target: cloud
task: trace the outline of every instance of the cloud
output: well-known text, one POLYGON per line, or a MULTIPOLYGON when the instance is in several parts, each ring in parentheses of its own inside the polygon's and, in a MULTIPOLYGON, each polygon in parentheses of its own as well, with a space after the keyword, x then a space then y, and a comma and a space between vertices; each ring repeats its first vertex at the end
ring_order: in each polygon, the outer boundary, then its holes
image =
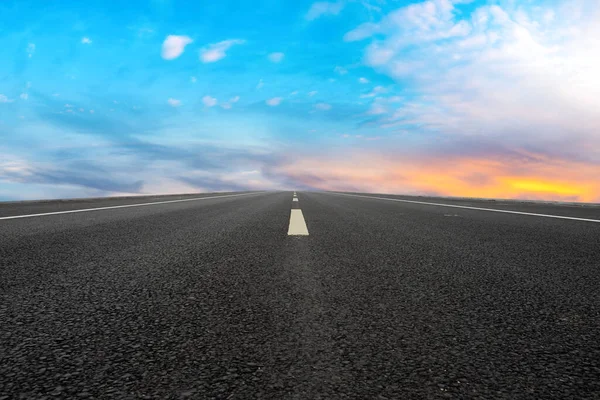
POLYGON ((346 40, 371 39, 365 43, 363 62, 377 72, 401 83, 412 95, 379 121, 397 128, 432 134, 442 133, 447 137, 485 137, 500 139, 512 148, 533 147, 544 153, 568 152, 573 153, 582 148, 590 149, 580 154, 591 159, 599 159, 600 137, 596 132, 600 122, 597 106, 600 96, 600 80, 596 71, 600 70, 600 53, 589 50, 600 48, 600 27, 596 22, 600 16, 594 1, 581 0, 581 4, 588 6, 589 13, 571 11, 568 1, 558 2, 555 13, 562 18, 551 18, 550 7, 535 7, 503 8, 498 5, 475 6, 470 12, 459 11, 453 2, 440 0, 413 4, 393 11, 377 22, 361 25, 346 35, 346 40))
POLYGON ((229 100, 232 103, 236 103, 240 100, 240 96, 235 96, 229 100))
POLYGON ((268 57, 271 62, 277 63, 281 62, 284 58, 285 57, 284 53, 280 52, 276 52, 269 54, 269 56, 268 57))
POLYGON ((382 86, 375 86, 372 91, 366 94, 364 94, 360 95, 360 98, 367 98, 374 97, 380 94, 386 93, 388 91, 382 86))
POLYGON ((83 37, 81 40, 81 43, 84 44, 91 44, 92 42, 92 40, 91 39, 87 37, 83 37))
POLYGON ((341 1, 336 2, 316 2, 312 4, 309 10, 305 16, 307 20, 311 21, 325 15, 338 15, 344 7, 344 3, 341 1))
POLYGON ((208 95, 205 95, 202 99, 203 104, 207 107, 212 107, 216 105, 217 105, 217 99, 208 95))
POLYGON ((170 106, 174 107, 178 107, 182 104, 180 100, 172 98, 169 98, 167 101, 170 106))
POLYGON ((261 89, 264 85, 263 79, 260 79, 256 87, 256 89, 261 89))
POLYGON ((270 106, 276 106, 280 105, 283 100, 284 99, 280 97, 276 97, 268 100, 266 100, 266 104, 270 106))
POLYGON ((161 55, 163 59, 170 60, 174 59, 180 56, 184 51, 185 47, 193 42, 193 41, 190 37, 186 36, 168 35, 163 42, 162 47, 161 55))
POLYGON ((363 77, 360 77, 358 81, 362 84, 370 83, 369 82, 369 80, 363 77))
POLYGON ((318 93, 318 91, 311 91, 307 93, 308 96, 312 97, 318 93))
POLYGON ((363 40, 378 34, 385 34, 395 30, 401 30, 404 36, 396 38, 406 42, 420 42, 424 40, 441 39, 468 34, 470 27, 469 23, 465 20, 454 23, 454 15, 456 11, 451 0, 433 0, 411 4, 393 11, 377 23, 369 22, 362 24, 344 36, 344 40, 349 41, 363 40))
POLYGON ((245 43, 245 40, 235 39, 231 39, 212 44, 209 45, 200 51, 200 58, 203 63, 210 63, 218 61, 226 57, 226 51, 234 45, 239 45, 245 43))
POLYGON ((143 185, 143 181, 128 182, 113 176, 105 169, 97 165, 86 162, 75 162, 71 161, 62 166, 52 167, 48 168, 48 165, 26 164, 19 169, 12 168, 12 169, 0 164, 0 178, 8 181, 27 184, 62 185, 77 186, 81 188, 88 188, 107 192, 126 193, 139 193, 143 185))
POLYGON ((347 69, 340 66, 336 66, 333 71, 341 75, 344 75, 348 73, 348 71, 347 69))
POLYGON ((29 58, 31 58, 35 52, 36 48, 36 45, 33 43, 29 43, 26 50, 29 58))
POLYGON ((15 100, 10 99, 5 95, 4 94, 0 94, 0 103, 10 103, 14 101, 15 100))
POLYGON ((372 115, 379 115, 387 113, 387 109, 380 103, 378 102, 374 102, 371 106, 371 107, 367 113, 367 114, 372 115))
POLYGON ((26 93, 22 93, 20 96, 21 99, 23 100, 27 100, 28 98, 28 94, 26 93))
POLYGON ((332 109, 332 107, 330 104, 324 103, 317 103, 315 106, 316 109, 318 110, 327 111, 332 109))

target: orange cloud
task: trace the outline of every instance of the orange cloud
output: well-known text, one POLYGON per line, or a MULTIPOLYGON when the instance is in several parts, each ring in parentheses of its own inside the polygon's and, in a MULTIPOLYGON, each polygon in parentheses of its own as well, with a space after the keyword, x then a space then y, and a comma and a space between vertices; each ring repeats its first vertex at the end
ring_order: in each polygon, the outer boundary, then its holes
POLYGON ((278 172, 314 188, 326 190, 343 190, 385 193, 412 194, 426 194, 446 196, 590 202, 600 202, 600 182, 598 178, 600 167, 595 164, 554 159, 540 155, 521 153, 520 157, 488 159, 467 157, 458 157, 430 159, 404 158, 396 160, 384 159, 380 156, 372 155, 364 155, 335 160, 315 159, 302 159, 284 167, 278 172))

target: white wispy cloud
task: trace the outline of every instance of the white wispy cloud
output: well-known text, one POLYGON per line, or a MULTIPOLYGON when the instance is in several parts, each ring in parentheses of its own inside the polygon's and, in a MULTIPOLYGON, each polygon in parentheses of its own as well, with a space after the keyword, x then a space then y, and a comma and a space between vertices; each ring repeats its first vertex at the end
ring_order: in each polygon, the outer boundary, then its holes
POLYGON ((226 53, 231 47, 235 45, 239 45, 245 43, 245 41, 240 39, 230 39, 209 45, 200 51, 200 58, 203 63, 210 63, 218 61, 226 57, 226 53))
POLYGON ((231 103, 236 103, 240 100, 240 96, 235 96, 228 101, 231 103))
POLYGON ((386 114, 388 111, 386 107, 382 104, 379 102, 374 102, 371 106, 367 113, 367 114, 372 115, 377 115, 386 114))
POLYGON ((387 88, 386 90, 383 86, 377 86, 373 88, 372 91, 366 94, 364 94, 360 95, 360 98, 367 98, 374 97, 380 94, 385 93, 387 92, 387 88))
POLYGON ((261 89, 264 85, 263 79, 260 79, 256 87, 256 89, 261 89))
POLYGON ((358 81, 362 84, 370 83, 368 82, 370 81, 366 78, 362 77, 360 77, 358 81))
POLYGON ((33 43, 29 43, 26 50, 29 58, 31 58, 35 52, 36 48, 36 45, 33 43))
POLYGON ((276 52, 269 54, 269 56, 268 57, 271 62, 278 63, 282 61, 284 59, 285 55, 284 53, 280 52, 276 52))
POLYGON ((317 91, 311 91, 306 94, 311 97, 317 94, 319 92, 317 91))
POLYGON ((336 15, 340 13, 344 7, 344 2, 340 1, 334 2, 328 2, 325 1, 321 2, 317 2, 313 3, 305 16, 307 20, 311 21, 325 15, 336 15))
POLYGON ((315 106, 316 109, 319 110, 323 111, 327 111, 332 109, 332 107, 330 104, 324 103, 317 103, 315 106))
POLYGON ((266 100, 266 104, 270 106, 276 106, 280 105, 283 100, 283 98, 279 97, 276 97, 266 100))
POLYGON ((167 101, 169 105, 173 107, 177 107, 181 106, 182 102, 180 100, 173 98, 169 98, 167 101))
POLYGON ((163 59, 170 60, 174 59, 180 56, 184 51, 186 46, 194 41, 190 37, 186 36, 168 35, 163 42, 162 46, 161 55, 163 59))
POLYGON ((81 43, 84 44, 91 44, 92 42, 92 40, 88 37, 84 37, 81 39, 81 43))
POLYGON ((212 107, 216 105, 217 105, 218 101, 217 99, 208 95, 205 95, 202 99, 203 104, 207 107, 212 107))
POLYGON ((28 93, 22 93, 21 92, 20 97, 22 100, 27 100, 28 98, 28 93))
POLYGON ((14 101, 15 100, 10 99, 5 95, 4 94, 0 94, 0 103, 10 103, 14 101))
MULTIPOLYGON (((455 2, 439 0, 418 3, 397 9, 378 21, 361 25, 344 36, 346 40, 369 40, 365 47, 364 62, 378 72, 403 82, 410 82, 410 90, 417 95, 390 112, 385 121, 396 122, 398 127, 416 125, 449 135, 481 135, 500 140, 508 146, 531 146, 548 151, 564 151, 568 146, 575 155, 577 147, 600 148, 598 101, 600 97, 600 30, 600 10, 594 0, 580 0, 574 9, 573 2, 559 1, 551 5, 513 8, 496 5, 479 6, 467 13, 457 11, 455 2)), ((600 153, 588 152, 579 156, 598 157, 600 153)), ((381 111, 379 105, 370 111, 381 111)))
POLYGON ((336 66, 333 71, 341 75, 344 75, 348 73, 348 70, 345 68, 340 66, 336 66))

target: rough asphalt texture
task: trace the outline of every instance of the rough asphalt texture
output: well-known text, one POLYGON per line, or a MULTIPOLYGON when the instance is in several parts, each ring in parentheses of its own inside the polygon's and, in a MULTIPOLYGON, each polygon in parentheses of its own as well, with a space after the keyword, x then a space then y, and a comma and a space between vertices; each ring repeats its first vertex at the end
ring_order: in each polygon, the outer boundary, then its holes
MULTIPOLYGON (((567 399, 600 398, 600 224, 394 202, 314 192, 297 193, 310 236, 287 236, 292 192, 275 192, 228 198, 0 221, 0 399, 45 398, 389 399, 567 399)), ((600 209, 513 203, 529 212, 556 213, 600 219, 600 209)), ((37 204, 0 204, 0 215, 27 214, 37 204)), ((101 207, 115 200, 93 200, 79 208, 101 207)), ((471 205, 500 208, 492 203, 468 201, 471 205)))

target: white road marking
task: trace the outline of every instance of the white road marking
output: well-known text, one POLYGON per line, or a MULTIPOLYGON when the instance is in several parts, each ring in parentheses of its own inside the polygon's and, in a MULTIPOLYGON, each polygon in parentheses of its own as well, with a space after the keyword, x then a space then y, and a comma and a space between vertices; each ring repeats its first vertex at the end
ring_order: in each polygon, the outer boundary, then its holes
POLYGON ((298 199, 297 198, 293 198, 293 201, 298 202, 298 199))
POLYGON ((476 210, 495 212, 502 213, 525 215, 542 217, 572 220, 600 223, 600 220, 556 215, 533 213, 516 211, 497 209, 457 205, 438 203, 427 202, 399 199, 379 197, 358 195, 344 193, 330 192, 329 193, 333 194, 374 199, 393 201, 428 205, 476 210))
POLYGON ((83 212, 113 209, 133 207, 149 206, 151 205, 172 203, 192 201, 220 198, 232 197, 248 195, 260 193, 263 192, 254 192, 250 193, 246 193, 231 195, 214 196, 197 198, 185 199, 172 200, 155 202, 145 203, 140 203, 123 205, 102 207, 85 209, 80 209, 45 213, 0 217, 0 220, 5 220, 43 216, 63 214, 83 212))
POLYGON ((301 209, 292 209, 291 211, 289 227, 288 231, 288 235, 309 235, 307 227, 301 209))

